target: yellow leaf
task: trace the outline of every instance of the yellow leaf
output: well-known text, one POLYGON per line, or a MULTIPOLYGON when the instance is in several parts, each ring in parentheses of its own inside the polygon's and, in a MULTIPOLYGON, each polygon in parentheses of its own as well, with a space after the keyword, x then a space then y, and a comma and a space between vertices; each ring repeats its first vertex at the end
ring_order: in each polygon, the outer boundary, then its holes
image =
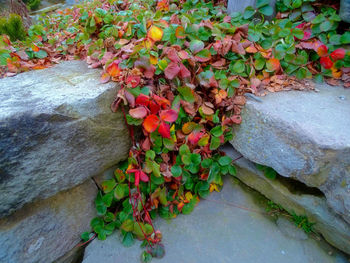
POLYGON ((187 192, 185 195, 186 200, 190 201, 193 197, 192 193, 191 192, 187 192))
POLYGON ((149 38, 156 42, 156 41, 160 41, 161 40, 163 35, 163 31, 162 29, 158 27, 153 25, 149 30, 148 35, 149 38))
POLYGON ((153 56, 150 56, 150 62, 151 64, 156 65, 158 62, 158 58, 153 56))

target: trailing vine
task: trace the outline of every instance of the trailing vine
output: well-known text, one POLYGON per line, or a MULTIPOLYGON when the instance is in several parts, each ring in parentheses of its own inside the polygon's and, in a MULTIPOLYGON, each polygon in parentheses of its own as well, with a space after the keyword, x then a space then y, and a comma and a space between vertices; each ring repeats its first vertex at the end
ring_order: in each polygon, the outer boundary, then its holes
POLYGON ((125 246, 131 246, 136 238, 142 240, 146 249, 141 257, 144 262, 164 254, 161 232, 151 222, 158 215, 169 220, 180 214, 189 214, 200 200, 207 197, 213 191, 220 191, 223 184, 223 175, 236 175, 233 160, 220 151, 219 147, 233 138, 231 126, 241 124, 241 110, 246 102, 246 96, 260 96, 270 92, 293 89, 312 89, 312 85, 306 79, 324 80, 333 85, 342 83, 346 87, 350 87, 350 53, 341 47, 350 43, 350 32, 338 28, 340 20, 334 7, 317 4, 310 0, 278 1, 276 18, 270 21, 264 18, 274 13, 267 0, 257 0, 257 8, 247 7, 243 14, 237 13, 228 16, 224 5, 212 1, 142 0, 124 1, 105 0, 88 2, 42 18, 41 23, 30 27, 26 41, 12 43, 7 36, 2 36, 0 43, 0 76, 11 76, 27 70, 44 68, 62 60, 85 59, 91 68, 102 68, 101 83, 112 81, 119 83, 120 88, 111 107, 113 111, 122 110, 132 141, 128 159, 120 164, 113 177, 103 182, 95 202, 98 216, 91 221, 92 233, 86 232, 82 236, 86 242, 96 237, 103 240, 115 230, 119 230, 121 241, 125 246))

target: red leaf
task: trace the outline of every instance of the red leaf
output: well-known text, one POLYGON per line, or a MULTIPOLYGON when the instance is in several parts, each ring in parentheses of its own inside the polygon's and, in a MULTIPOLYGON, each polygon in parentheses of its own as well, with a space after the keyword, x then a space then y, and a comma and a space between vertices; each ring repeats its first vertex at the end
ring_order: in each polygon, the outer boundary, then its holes
POLYGON ((160 105, 157 103, 153 101, 150 101, 149 108, 152 114, 156 114, 158 113, 160 109, 160 105))
POLYGON ((164 71, 166 78, 170 79, 171 80, 177 76, 180 71, 180 68, 177 63, 173 62, 171 62, 164 71))
POLYGON ((180 64, 180 70, 179 74, 181 78, 184 78, 191 77, 191 73, 181 62, 180 64))
POLYGON ((135 98, 131 93, 126 90, 124 92, 125 98, 126 98, 128 102, 130 107, 135 107, 135 98))
POLYGON ((146 175, 148 174, 146 174, 142 171, 140 171, 140 180, 144 182, 148 182, 149 181, 149 177, 146 175))
POLYGON ((342 59, 345 57, 345 49, 341 48, 339 48, 335 50, 330 54, 331 57, 334 61, 342 59))
POLYGON ((147 96, 141 93, 136 99, 136 104, 146 106, 148 106, 150 102, 150 98, 147 96))
POLYGON ((266 63, 267 69, 271 71, 277 71, 280 67, 280 62, 279 60, 275 58, 273 58, 269 59, 266 63))
POLYGON ((132 76, 128 76, 125 82, 127 83, 125 84, 131 84, 132 88, 134 88, 138 86, 141 80, 141 77, 137 75, 130 75, 132 76))
POLYGON ((320 60, 320 64, 326 69, 330 69, 333 65, 333 64, 332 60, 328 57, 321 57, 320 60))
POLYGON ((177 117, 178 119, 178 114, 175 110, 171 109, 169 110, 164 110, 160 112, 160 117, 162 121, 172 122, 176 121, 177 117))
POLYGON ((141 106, 133 109, 131 109, 129 110, 129 114, 134 118, 138 119, 142 119, 147 116, 147 112, 148 113, 145 107, 141 106))
POLYGON ((178 55, 176 50, 173 48, 169 48, 168 51, 167 55, 169 59, 173 62, 180 62, 181 60, 178 55))
POLYGON ((178 52, 178 56, 183 60, 185 59, 189 59, 189 56, 187 52, 183 50, 182 50, 178 52))
POLYGON ((190 133, 188 137, 188 141, 193 145, 196 145, 201 138, 204 134, 203 132, 195 131, 194 131, 190 133))
POLYGON ((153 98, 163 109, 167 106, 170 106, 170 104, 169 100, 165 99, 167 98, 161 97, 159 96, 154 94, 153 97, 153 98))
POLYGON ((118 63, 115 61, 114 61, 110 64, 109 64, 106 70, 109 75, 113 77, 115 77, 119 76, 121 72, 119 68, 118 63))
POLYGON ((158 117, 156 115, 152 114, 147 116, 143 123, 143 126, 146 131, 150 133, 155 131, 156 130, 158 126, 160 121, 158 117))
POLYGON ((137 170, 135 173, 135 183, 134 181, 135 186, 138 186, 139 185, 140 177, 140 172, 137 170))
POLYGON ((163 122, 162 122, 159 127, 158 131, 163 138, 170 138, 170 127, 167 123, 163 122))
POLYGON ((322 45, 318 47, 317 50, 317 54, 321 57, 323 57, 327 55, 328 53, 328 49, 326 45, 322 45))
POLYGON ((153 65, 150 65, 150 66, 146 68, 144 72, 144 76, 149 79, 152 79, 154 76, 156 69, 157 68, 153 65))

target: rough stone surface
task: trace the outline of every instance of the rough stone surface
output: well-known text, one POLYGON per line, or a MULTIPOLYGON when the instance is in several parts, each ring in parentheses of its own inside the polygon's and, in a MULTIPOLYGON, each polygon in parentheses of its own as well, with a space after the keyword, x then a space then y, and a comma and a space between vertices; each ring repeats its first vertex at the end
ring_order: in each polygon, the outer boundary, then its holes
MULTIPOLYGON (((315 262, 319 263, 346 262, 346 258, 336 252, 332 256, 328 255, 329 249, 323 250, 315 240, 311 239, 303 240, 291 238, 280 231, 274 221, 258 212, 264 212, 253 195, 260 195, 254 191, 252 193, 231 178, 226 178, 223 190, 219 193, 212 193, 207 200, 202 200, 190 215, 181 215, 171 221, 155 220, 155 227, 162 231, 166 254, 163 259, 154 259, 154 262, 210 263, 214 262, 223 263, 241 262, 248 263, 264 263, 268 262, 275 263, 308 263, 315 262), (258 211, 254 212, 234 207, 235 205, 258 211)), ((132 248, 126 248, 121 245, 116 232, 104 241, 95 240, 86 248, 83 263, 94 263, 98 262, 111 263, 136 263, 140 262, 141 249, 139 240, 132 248)))
MULTIPOLYGON (((70 190, 62 192, 48 199, 25 205, 22 209, 7 217, 0 219, 0 262, 5 263, 45 263, 52 262, 65 254, 76 246, 80 241, 80 234, 90 229, 90 220, 96 216, 94 203, 94 199, 97 193, 97 187, 90 178, 87 182, 70 190)), ((67 259, 61 262, 73 262, 67 259)), ((70 259, 74 258, 73 255, 70 259)))
POLYGON ((84 61, 71 61, 62 63, 52 68, 24 73, 14 77, 0 80, 0 199, 0 217, 9 214, 29 202, 50 197, 58 192, 75 186, 83 182, 88 178, 98 174, 127 157, 130 144, 129 136, 121 113, 112 113, 110 107, 117 90, 116 83, 99 84, 100 71, 95 69, 89 69, 84 61))
MULTIPOLYGON (((233 14, 231 13, 236 12, 244 13, 245 8, 249 6, 253 6, 253 8, 256 4, 256 0, 247 0, 243 1, 237 0, 228 0, 227 10, 229 14, 233 14)), ((276 2, 276 0, 270 0, 270 6, 274 7, 276 2)))
MULTIPOLYGON (((293 184, 288 184, 281 179, 272 180, 265 177, 261 171, 257 170, 254 164, 245 158, 241 158, 235 162, 238 168, 237 177, 245 184, 261 193, 269 199, 278 204, 279 204, 290 213, 294 212, 298 215, 306 215, 310 222, 315 222, 314 229, 324 237, 329 243, 350 255, 350 225, 342 218, 334 213, 334 211, 328 207, 324 196, 311 194, 304 191, 297 191, 293 188, 293 184)), ((235 159, 241 155, 230 146, 226 146, 222 148, 226 153, 226 154, 235 159)))
POLYGON ((273 93, 263 98, 261 103, 249 99, 242 113, 243 123, 234 129, 234 138, 231 142, 235 149, 244 155, 248 160, 274 168, 282 176, 295 178, 309 186, 319 188, 326 196, 328 205, 350 224, 350 118, 346 117, 350 115, 350 89, 345 89, 341 87, 333 87, 326 85, 320 85, 316 87, 320 92, 304 92, 296 91, 273 93))

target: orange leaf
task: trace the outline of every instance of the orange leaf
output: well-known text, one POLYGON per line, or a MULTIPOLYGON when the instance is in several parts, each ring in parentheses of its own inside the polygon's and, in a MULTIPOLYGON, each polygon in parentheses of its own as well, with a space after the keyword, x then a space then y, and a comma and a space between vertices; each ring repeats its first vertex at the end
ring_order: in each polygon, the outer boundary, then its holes
POLYGON ((109 75, 113 77, 115 77, 119 76, 121 72, 119 68, 118 63, 115 61, 114 61, 110 64, 109 64, 106 70, 109 75))
POLYGON ((34 52, 37 52, 41 49, 35 44, 33 43, 32 42, 31 47, 34 52))
POLYGON ((158 27, 153 25, 149 30, 148 35, 149 38, 156 42, 156 41, 160 41, 162 39, 163 35, 163 31, 162 29, 158 27))
POLYGON ((247 51, 245 52, 252 53, 256 53, 258 50, 252 45, 250 46, 245 49, 247 51))
POLYGON ((134 118, 138 119, 142 119, 147 116, 147 109, 146 111, 145 107, 141 106, 142 107, 139 107, 132 109, 129 110, 129 114, 134 118))
POLYGON ((178 119, 178 114, 175 110, 171 109, 169 110, 164 110, 160 112, 160 117, 162 121, 172 122, 176 121, 177 117, 178 119))
POLYGON ((176 28, 175 35, 176 37, 180 39, 184 39, 186 37, 185 35, 185 31, 183 26, 179 26, 176 28))
POLYGON ((161 123, 158 130, 159 134, 164 138, 166 138, 170 139, 170 127, 167 123, 163 122, 161 122, 161 123))
POLYGON ((188 122, 184 124, 182 128, 182 132, 185 134, 188 134, 192 132, 197 125, 195 122, 188 122))
POLYGON ((275 58, 273 58, 269 59, 266 63, 266 66, 269 71, 277 71, 280 67, 280 62, 279 60, 275 58))
POLYGON ((100 83, 105 83, 109 82, 110 78, 110 75, 109 74, 105 72, 105 73, 102 74, 100 79, 100 83))
POLYGON ((326 45, 322 45, 318 47, 317 50, 317 54, 321 57, 323 57, 327 55, 328 53, 328 49, 326 45))
POLYGON ((160 121, 158 117, 156 115, 152 114, 147 116, 143 123, 143 126, 146 131, 150 133, 155 131, 156 130, 158 126, 160 121))

